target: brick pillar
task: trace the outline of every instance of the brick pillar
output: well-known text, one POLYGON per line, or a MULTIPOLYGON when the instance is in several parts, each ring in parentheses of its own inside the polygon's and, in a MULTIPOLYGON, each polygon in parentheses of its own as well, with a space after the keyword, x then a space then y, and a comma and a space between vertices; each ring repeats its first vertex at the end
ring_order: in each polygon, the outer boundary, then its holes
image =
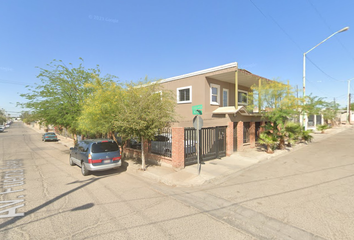
POLYGON ((233 152, 233 129, 234 123, 229 121, 228 126, 226 130, 226 156, 230 156, 233 152))
POLYGON ((185 155, 184 152, 184 128, 182 127, 176 127, 172 128, 172 137, 173 141, 172 142, 172 166, 175 168, 183 168, 185 167, 184 162, 185 155))
POLYGON ((237 124, 237 151, 243 151, 243 129, 244 125, 242 121, 239 121, 237 124))
POLYGON ((250 127, 249 131, 250 137, 250 147, 253 148, 255 147, 255 122, 250 122, 250 127))

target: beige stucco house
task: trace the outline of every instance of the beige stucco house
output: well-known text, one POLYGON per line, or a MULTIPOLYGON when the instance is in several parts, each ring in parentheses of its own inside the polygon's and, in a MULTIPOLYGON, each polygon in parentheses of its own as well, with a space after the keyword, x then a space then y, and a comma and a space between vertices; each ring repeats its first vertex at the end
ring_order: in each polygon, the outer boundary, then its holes
POLYGON ((260 83, 260 79, 265 79, 246 70, 238 68, 237 62, 227 64, 170 78, 165 79, 161 81, 162 86, 166 89, 174 91, 176 94, 177 112, 179 116, 178 122, 174 126, 189 127, 193 127, 192 121, 194 116, 192 113, 192 106, 198 105, 202 105, 202 116, 205 127, 209 127, 226 125, 230 122, 261 122, 260 115, 247 111, 245 107, 247 104, 247 96, 252 85, 260 83))
MULTIPOLYGON (((178 117, 177 122, 173 123, 171 133, 164 136, 172 136, 172 149, 166 154, 162 156, 158 156, 148 149, 145 151, 150 153, 146 159, 152 159, 160 163, 164 162, 170 164, 175 167, 183 167, 187 165, 196 163, 196 150, 198 147, 202 161, 231 155, 235 151, 242 151, 244 147, 255 147, 255 143, 263 121, 260 114, 256 111, 251 111, 246 110, 248 95, 251 90, 251 86, 255 84, 261 84, 261 79, 265 79, 246 70, 238 68, 237 62, 231 63, 186 74, 161 80, 158 82, 165 90, 170 90, 175 93, 176 101, 176 110, 178 117), (203 128, 200 132, 199 139, 197 141, 196 132, 193 128, 193 119, 195 116, 192 111, 192 106, 202 105, 202 110, 203 128)), ((139 150, 131 149, 131 155, 140 154, 139 150)))

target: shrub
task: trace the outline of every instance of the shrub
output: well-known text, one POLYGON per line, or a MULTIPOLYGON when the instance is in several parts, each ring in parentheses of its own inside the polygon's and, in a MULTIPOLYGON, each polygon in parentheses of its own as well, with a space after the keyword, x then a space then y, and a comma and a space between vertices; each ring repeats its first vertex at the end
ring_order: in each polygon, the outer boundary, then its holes
POLYGON ((270 135, 266 133, 261 133, 259 137, 258 143, 259 142, 261 144, 265 144, 267 147, 267 153, 273 153, 277 143, 277 138, 272 135, 270 135))
POLYGON ((301 136, 301 140, 305 141, 306 142, 311 142, 313 137, 311 134, 312 132, 312 130, 305 130, 307 131, 302 131, 301 136))
POLYGON ((321 131, 321 133, 324 133, 324 129, 325 130, 329 128, 329 126, 325 124, 323 125, 319 125, 317 126, 317 130, 321 131))

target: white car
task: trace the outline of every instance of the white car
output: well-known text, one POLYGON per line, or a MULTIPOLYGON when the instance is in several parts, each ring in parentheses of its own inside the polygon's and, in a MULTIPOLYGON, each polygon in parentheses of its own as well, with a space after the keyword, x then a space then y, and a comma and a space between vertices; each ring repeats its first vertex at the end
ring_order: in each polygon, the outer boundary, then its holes
POLYGON ((4 125, 0 125, 0 132, 4 132, 5 128, 5 126, 4 125))

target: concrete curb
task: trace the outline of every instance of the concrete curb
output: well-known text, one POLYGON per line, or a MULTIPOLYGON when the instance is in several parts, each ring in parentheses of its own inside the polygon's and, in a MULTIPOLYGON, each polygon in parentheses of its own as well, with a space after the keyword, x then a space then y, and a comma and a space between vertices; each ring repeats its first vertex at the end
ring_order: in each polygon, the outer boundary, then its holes
MULTIPOLYGON (((138 174, 142 176, 163 184, 174 187, 193 187, 198 186, 223 179, 246 170, 256 165, 275 158, 286 155, 310 145, 310 143, 301 143, 292 147, 288 147, 284 150, 277 150, 272 154, 268 154, 264 152, 260 152, 255 148, 246 150, 245 152, 236 152, 230 156, 219 159, 207 161, 201 167, 201 174, 198 175, 197 165, 188 166, 178 171, 173 169, 160 166, 155 166, 149 167, 145 172, 138 172, 138 174)), ((316 132, 312 133, 314 137, 312 143, 318 142, 320 142, 335 134, 345 131, 346 129, 354 127, 353 125, 343 125, 341 126, 332 128, 325 131, 325 133, 316 132)))

